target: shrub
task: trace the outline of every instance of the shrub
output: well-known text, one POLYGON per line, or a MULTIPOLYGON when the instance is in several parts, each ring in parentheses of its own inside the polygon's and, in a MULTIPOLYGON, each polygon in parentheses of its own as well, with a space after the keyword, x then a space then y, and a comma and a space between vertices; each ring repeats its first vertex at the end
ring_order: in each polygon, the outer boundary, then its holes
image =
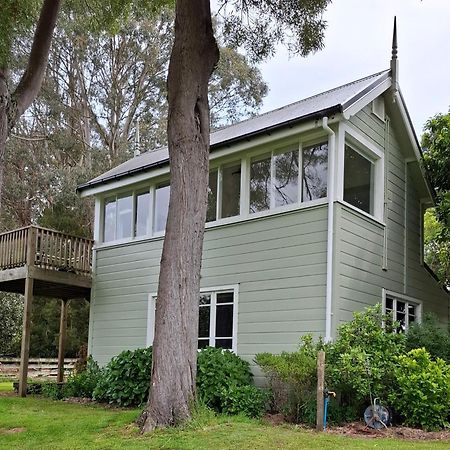
POLYGON ((327 347, 326 368, 327 385, 333 390, 340 393, 343 407, 347 406, 352 410, 357 411, 365 406, 369 399, 371 390, 373 396, 380 398, 382 402, 386 402, 390 393, 395 389, 394 370, 397 363, 397 357, 404 352, 405 344, 405 338, 404 334, 394 332, 397 324, 393 322, 391 316, 381 314, 381 305, 377 305, 362 312, 355 312, 353 320, 339 327, 337 340, 327 347))
POLYGON ((397 412, 402 416, 406 425, 413 426, 418 426, 428 430, 441 428, 450 426, 447 420, 450 409, 450 366, 443 360, 437 357, 436 361, 432 361, 430 355, 424 348, 412 350, 405 355, 397 357, 398 366, 394 371, 398 389, 390 395, 390 399, 397 412))
POLYGON ((438 357, 450 364, 450 330, 442 328, 439 324, 436 316, 432 314, 425 314, 422 323, 415 323, 410 326, 406 334, 406 350, 410 350, 423 347, 427 350, 433 359, 438 358, 438 357))
POLYGON ((316 406, 315 403, 315 392, 317 381, 316 371, 317 363, 317 354, 319 349, 323 348, 322 341, 314 345, 313 339, 311 335, 306 335, 301 338, 302 342, 296 352, 284 352, 279 355, 267 353, 257 354, 255 360, 268 378, 269 384, 273 394, 273 408, 277 411, 283 411, 289 420, 296 422, 301 422, 314 423, 316 406))
POLYGON ((197 392, 200 401, 219 412, 222 412, 223 395, 231 387, 251 385, 252 377, 248 363, 235 354, 230 351, 212 347, 208 347, 199 351, 197 363, 197 392))
POLYGON ((60 384, 58 384, 54 381, 41 381, 37 382, 32 382, 28 384, 27 389, 27 394, 35 394, 39 395, 39 394, 52 399, 57 400, 64 398, 63 391, 63 386, 60 384))
POLYGON ((102 401, 123 406, 137 406, 142 404, 147 400, 149 389, 151 375, 152 355, 152 347, 143 349, 139 349, 132 351, 127 350, 121 353, 110 361, 102 372, 94 391, 93 398, 98 401, 102 401))
POLYGON ((64 397, 76 397, 93 398, 94 391, 102 375, 102 371, 90 355, 86 361, 85 369, 74 373, 68 379, 64 386, 63 393, 64 397))
POLYGON ((227 389, 223 389, 221 393, 221 404, 223 413, 231 415, 242 414, 251 418, 260 418, 265 411, 270 395, 268 391, 256 387, 252 385, 244 385, 242 386, 232 386, 227 389))

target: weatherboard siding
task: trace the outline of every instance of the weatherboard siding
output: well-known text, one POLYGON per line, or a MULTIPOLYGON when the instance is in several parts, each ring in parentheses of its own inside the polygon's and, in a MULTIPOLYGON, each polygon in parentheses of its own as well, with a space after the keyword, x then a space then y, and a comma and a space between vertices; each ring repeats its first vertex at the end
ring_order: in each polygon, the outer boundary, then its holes
POLYGON ((421 264, 420 235, 421 208, 420 201, 412 180, 408 178, 408 169, 393 128, 389 127, 389 134, 385 129, 385 124, 370 112, 370 108, 366 107, 350 120, 353 124, 383 151, 387 141, 388 149, 385 159, 387 165, 385 185, 387 192, 387 211, 385 219, 385 226, 342 204, 337 204, 335 223, 338 229, 334 265, 336 278, 334 282, 336 303, 335 308, 334 330, 342 323, 351 319, 353 312, 382 301, 382 288, 412 297, 422 302, 424 312, 435 312, 444 323, 448 322, 448 296, 421 264), (387 268, 383 271, 384 252, 387 252, 387 268), (385 249, 383 236, 387 232, 387 244, 385 249))
MULTIPOLYGON (((309 332, 324 335, 325 309, 327 206, 323 205, 296 211, 209 229, 205 233, 204 251, 201 281, 201 288, 239 285, 237 352, 251 362, 256 353, 265 351, 276 352, 295 349, 302 334, 309 332)), ((146 345, 148 296, 156 292, 163 239, 155 239, 146 241, 96 250, 95 289, 91 305, 90 352, 101 365, 123 350, 142 347, 146 345)))

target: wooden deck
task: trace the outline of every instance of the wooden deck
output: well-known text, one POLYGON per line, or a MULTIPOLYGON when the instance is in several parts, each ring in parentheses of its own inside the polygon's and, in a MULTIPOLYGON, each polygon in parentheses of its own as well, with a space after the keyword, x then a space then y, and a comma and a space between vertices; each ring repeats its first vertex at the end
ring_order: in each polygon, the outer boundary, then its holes
POLYGON ((89 298, 91 285, 91 269, 93 240, 67 235, 56 231, 34 226, 31 226, 0 234, 0 291, 20 293, 24 293, 26 277, 34 279, 33 295, 68 299, 75 298, 89 298))
POLYGON ((61 309, 58 358, 58 382, 62 382, 64 375, 64 358, 68 308, 69 300, 85 298, 89 301, 92 281, 91 273, 93 240, 72 236, 52 230, 34 226, 30 226, 0 234, 0 291, 24 294, 24 305, 22 338, 19 380, 19 396, 25 396, 27 391, 27 379, 30 342, 31 310, 34 296, 46 297, 50 299, 61 299, 61 309))

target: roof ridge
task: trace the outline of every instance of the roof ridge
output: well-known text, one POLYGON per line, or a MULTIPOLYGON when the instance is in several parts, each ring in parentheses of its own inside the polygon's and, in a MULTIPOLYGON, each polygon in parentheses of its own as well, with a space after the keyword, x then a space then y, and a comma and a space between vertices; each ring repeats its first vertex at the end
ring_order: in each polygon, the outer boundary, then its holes
POLYGON ((221 131, 239 124, 245 123, 259 117, 262 117, 287 108, 318 97, 329 93, 333 91, 336 91, 341 89, 368 79, 376 77, 384 73, 389 72, 389 68, 375 73, 350 82, 327 90, 305 98, 296 101, 282 106, 248 118, 238 122, 220 127, 212 131, 211 134, 221 131))

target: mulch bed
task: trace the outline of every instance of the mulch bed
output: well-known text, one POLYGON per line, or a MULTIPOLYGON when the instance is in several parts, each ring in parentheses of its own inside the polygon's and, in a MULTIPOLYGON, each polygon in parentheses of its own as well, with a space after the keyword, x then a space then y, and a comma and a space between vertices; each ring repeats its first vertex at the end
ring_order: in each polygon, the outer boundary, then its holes
POLYGON ((355 422, 340 426, 332 426, 326 430, 331 434, 337 434, 357 437, 378 438, 393 438, 411 440, 425 440, 450 441, 450 430, 446 430, 430 432, 418 429, 401 426, 393 426, 386 428, 388 429, 376 430, 368 427, 363 423, 359 422, 355 422))
MULTIPOLYGON (((446 430, 429 432, 418 429, 401 426, 391 426, 386 429, 378 430, 367 427, 364 422, 353 422, 342 426, 327 426, 326 433, 337 435, 344 435, 352 437, 359 437, 372 439, 381 438, 390 438, 410 440, 429 441, 433 440, 438 441, 450 441, 450 430, 446 430)), ((286 420, 282 414, 267 414, 263 420, 270 425, 277 426, 287 424, 286 420)), ((300 428, 312 428, 305 425, 301 424, 296 426, 300 428)))

